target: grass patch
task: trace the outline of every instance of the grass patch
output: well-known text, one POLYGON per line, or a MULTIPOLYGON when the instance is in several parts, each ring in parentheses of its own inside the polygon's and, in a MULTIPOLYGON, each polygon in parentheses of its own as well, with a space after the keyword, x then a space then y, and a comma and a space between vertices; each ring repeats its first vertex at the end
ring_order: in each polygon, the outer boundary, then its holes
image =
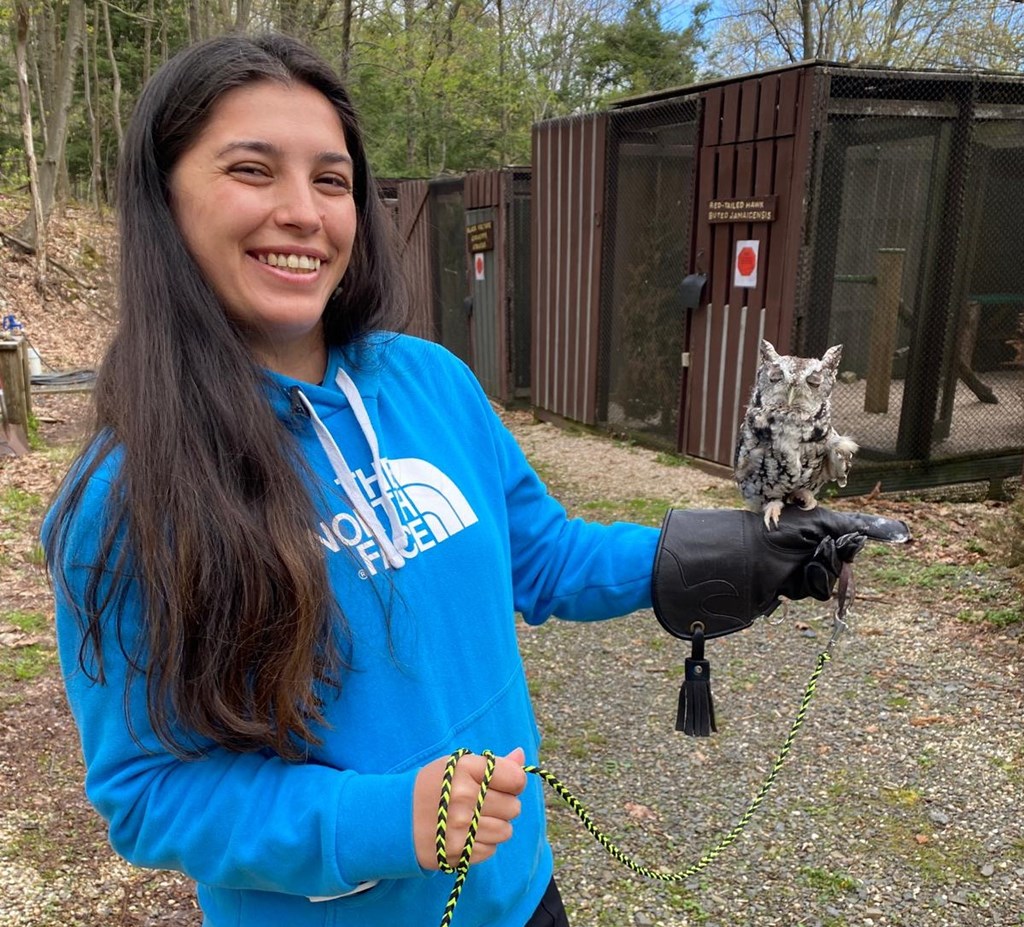
MULTIPOLYGON (((913 587, 925 589, 936 589, 954 583, 972 571, 962 567, 941 563, 923 564, 909 557, 899 555, 885 549, 875 547, 867 560, 874 561, 870 565, 872 581, 894 587, 913 587)), ((979 566, 974 566, 973 572, 979 572, 979 566)))
POLYGON ((660 525, 667 510, 672 504, 669 500, 653 498, 636 498, 624 500, 593 500, 580 504, 579 509, 589 517, 597 521, 606 522, 623 520, 656 527, 660 525))
POLYGON ((1007 628, 1024 622, 1024 605, 1019 604, 1015 607, 975 610, 977 609, 965 609, 958 613, 957 619, 968 624, 982 624, 998 629, 1007 628))
POLYGON ((603 734, 597 732, 585 731, 567 738, 566 743, 569 755, 576 759, 586 759, 592 755, 594 747, 607 746, 608 738, 603 734))
MULTIPOLYGON (((44 673, 55 663, 56 657, 55 651, 50 647, 39 644, 31 644, 24 646, 0 648, 0 682, 26 682, 34 680, 44 673)), ((16 610, 0 613, 0 622, 12 625, 29 634, 35 635, 47 632, 49 627, 47 617, 40 613, 16 610)))
POLYGON ((710 915, 701 905, 699 901, 692 892, 676 884, 670 884, 667 892, 673 908, 685 915, 687 924, 701 924, 709 921, 710 915))
POLYGON ((922 803, 922 795, 917 789, 911 788, 885 788, 882 793, 888 803, 898 807, 904 807, 909 808, 916 807, 922 803))
POLYGON ((0 649, 0 681, 29 682, 44 674, 55 662, 55 652, 39 645, 32 645, 23 647, 0 649))
POLYGON ((855 892, 859 883, 853 878, 847 874, 833 872, 822 868, 804 866, 799 871, 799 879, 810 888, 816 891, 822 900, 832 899, 847 893, 855 892))
POLYGON ((669 467, 678 467, 691 466, 690 462, 687 458, 668 452, 658 452, 655 457, 655 461, 660 464, 669 467))
POLYGON ((14 625, 21 630, 31 634, 40 633, 48 629, 48 622, 46 616, 41 613, 16 610, 8 612, 0 612, 0 621, 14 625))
POLYGON ((40 495, 28 492, 17 487, 8 487, 0 491, 0 519, 8 524, 13 530, 21 532, 30 528, 34 519, 41 517, 44 511, 45 503, 40 495))
POLYGON ((743 508, 745 505, 737 487, 733 485, 713 485, 704 489, 701 495, 701 508, 727 507, 732 508, 738 507, 743 508))

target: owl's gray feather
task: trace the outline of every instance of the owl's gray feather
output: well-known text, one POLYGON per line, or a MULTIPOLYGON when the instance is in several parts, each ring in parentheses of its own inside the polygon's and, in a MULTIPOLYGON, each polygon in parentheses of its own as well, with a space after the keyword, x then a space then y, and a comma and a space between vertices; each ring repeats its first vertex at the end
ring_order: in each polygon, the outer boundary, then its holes
POLYGON ((750 401, 740 427, 734 461, 734 476, 745 502, 756 511, 763 512, 768 528, 776 524, 785 503, 795 503, 806 509, 815 508, 817 493, 830 482, 845 486, 850 465, 858 446, 850 437, 839 434, 831 424, 831 397, 842 352, 842 344, 829 348, 821 359, 779 355, 769 341, 763 340, 760 347, 760 363, 750 401))

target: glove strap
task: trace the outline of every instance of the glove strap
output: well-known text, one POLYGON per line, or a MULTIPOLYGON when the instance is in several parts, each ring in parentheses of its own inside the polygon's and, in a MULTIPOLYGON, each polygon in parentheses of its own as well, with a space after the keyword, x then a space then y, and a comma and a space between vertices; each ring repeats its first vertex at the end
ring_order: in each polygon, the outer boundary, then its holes
POLYGON ((680 689, 677 713, 676 730, 690 736, 705 737, 717 731, 710 682, 710 664, 704 657, 704 639, 703 626, 699 623, 695 623, 693 632, 691 657, 686 659, 684 680, 680 689))

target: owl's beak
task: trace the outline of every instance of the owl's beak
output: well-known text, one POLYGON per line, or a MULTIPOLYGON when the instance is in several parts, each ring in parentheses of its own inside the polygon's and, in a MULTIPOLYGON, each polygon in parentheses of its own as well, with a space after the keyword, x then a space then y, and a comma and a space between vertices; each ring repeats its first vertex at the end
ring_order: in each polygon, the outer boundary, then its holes
POLYGON ((787 405, 792 406, 794 400, 796 388, 795 385, 790 385, 787 396, 787 405))

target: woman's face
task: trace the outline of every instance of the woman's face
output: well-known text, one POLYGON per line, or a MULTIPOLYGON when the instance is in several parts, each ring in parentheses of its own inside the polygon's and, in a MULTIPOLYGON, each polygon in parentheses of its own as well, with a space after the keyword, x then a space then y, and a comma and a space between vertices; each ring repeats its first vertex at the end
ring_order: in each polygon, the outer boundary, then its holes
POLYGON ((316 382, 323 376, 325 357, 321 318, 327 300, 342 279, 350 259, 357 221, 353 189, 353 166, 339 117, 327 98, 306 84, 260 81, 229 91, 218 100, 202 132, 175 164, 170 177, 171 209, 188 249, 230 318, 237 324, 259 360, 273 370, 316 382))

